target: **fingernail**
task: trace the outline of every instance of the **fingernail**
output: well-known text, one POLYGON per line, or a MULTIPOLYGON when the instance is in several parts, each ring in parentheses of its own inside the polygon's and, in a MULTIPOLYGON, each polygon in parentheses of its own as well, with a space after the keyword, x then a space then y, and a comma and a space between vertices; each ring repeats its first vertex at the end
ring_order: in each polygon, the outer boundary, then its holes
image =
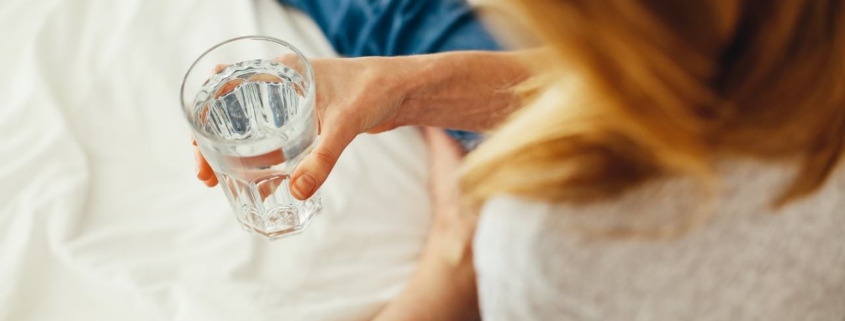
POLYGON ((316 186, 316 181, 310 174, 304 173, 294 182, 293 191, 295 195, 294 196, 299 199, 304 199, 310 196, 313 192, 316 186))

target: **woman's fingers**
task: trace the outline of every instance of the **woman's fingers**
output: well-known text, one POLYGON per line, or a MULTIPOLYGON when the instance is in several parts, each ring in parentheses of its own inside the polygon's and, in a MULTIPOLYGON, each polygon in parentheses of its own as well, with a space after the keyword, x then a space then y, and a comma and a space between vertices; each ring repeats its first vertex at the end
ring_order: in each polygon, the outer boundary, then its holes
MULTIPOLYGON (((344 149, 359 134, 366 131, 381 132, 394 128, 391 118, 397 112, 398 104, 402 99, 391 92, 386 95, 352 95, 351 99, 349 93, 360 93, 382 79, 371 75, 379 74, 372 69, 382 64, 382 60, 334 59, 315 59, 311 61, 315 76, 315 85, 320 91, 316 98, 318 110, 320 140, 316 147, 300 163, 291 175, 290 192, 296 198, 302 200, 311 197, 322 185, 335 165, 344 149), (361 78, 362 73, 370 76, 361 78), (333 99, 341 96, 344 99, 333 99), (348 81, 354 78, 358 81, 348 81)), ((269 168, 276 164, 286 162, 285 155, 279 152, 237 159, 246 168, 269 168)), ((211 187, 218 183, 213 171, 197 149, 194 154, 197 160, 197 177, 211 187)), ((295 55, 284 55, 274 60, 305 75, 305 62, 295 55)), ((214 97, 230 94, 243 80, 232 80, 213 93, 214 97)), ((267 74, 257 74, 252 80, 279 82, 278 77, 267 74)), ((214 70, 215 74, 224 71, 227 65, 219 65, 214 70)))
POLYGON ((423 131, 428 149, 429 155, 430 172, 429 185, 429 193, 435 213, 453 213, 459 211, 457 180, 457 172, 463 157, 463 152, 457 143, 441 129, 433 128, 424 128, 423 131))
POLYGON ((209 179, 202 182, 208 187, 215 187, 218 183, 218 181, 216 175, 212 175, 210 179, 209 179))
POLYGON ((197 178, 202 181, 205 185, 209 187, 213 187, 217 185, 218 181, 214 172, 211 168, 206 159, 202 155, 200 150, 197 146, 193 146, 194 152, 196 172, 197 172, 197 178))
POLYGON ((213 70, 213 73, 219 73, 225 69, 225 68, 229 66, 228 64, 217 64, 213 70))
POLYGON ((201 153, 200 149, 195 146, 193 147, 195 162, 195 167, 198 179, 202 181, 208 180, 213 176, 213 172, 205 159, 201 153))
MULTIPOLYGON (((208 187, 215 187, 218 183, 216 176, 207 161, 202 154, 197 144, 196 140, 192 138, 192 146, 194 154, 196 177, 208 187)), ((227 84, 216 93, 215 97, 225 94, 234 89, 237 84, 227 84)), ((229 65, 223 64, 219 64, 213 69, 213 73, 218 73, 225 69, 229 65)))
POLYGON ((303 160, 297 167, 292 174, 291 186, 291 193, 296 199, 304 200, 312 196, 327 178, 344 149, 348 146, 358 133, 354 128, 349 126, 349 122, 342 121, 336 122, 325 122, 323 128, 321 139, 313 151, 307 156, 303 160))

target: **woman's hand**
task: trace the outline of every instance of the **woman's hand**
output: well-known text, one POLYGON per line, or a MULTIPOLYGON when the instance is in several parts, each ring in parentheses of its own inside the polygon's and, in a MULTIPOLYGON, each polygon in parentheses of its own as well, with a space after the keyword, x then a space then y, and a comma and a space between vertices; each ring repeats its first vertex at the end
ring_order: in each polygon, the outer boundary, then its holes
MULTIPOLYGON (((292 174, 291 194, 298 199, 307 199, 323 184, 344 149, 360 133, 377 133, 408 125, 428 126, 476 131, 491 129, 518 107, 518 100, 509 89, 526 78, 529 74, 522 61, 533 57, 530 53, 456 52, 419 56, 313 59, 311 63, 315 74, 316 100, 321 136, 319 144, 297 167, 292 174)), ((217 182, 212 170, 195 146, 198 177, 208 186, 215 186, 217 182)), ((280 57, 281 63, 288 63, 285 57, 280 57)))
POLYGON ((396 117, 409 88, 400 74, 402 67, 396 66, 395 61, 385 58, 335 58, 333 59, 315 59, 312 63, 315 75, 316 91, 316 103, 320 125, 321 138, 317 146, 297 167, 292 174, 291 192, 293 196, 299 199, 307 199, 323 184, 343 151, 359 133, 377 133, 393 129, 399 126, 396 117))
MULTIPOLYGON (((310 60, 315 74, 316 97, 321 139, 313 151, 300 163, 292 174, 291 192, 293 196, 299 199, 305 199, 311 196, 326 179, 342 152, 357 135, 364 132, 377 133, 393 129, 400 125, 395 118, 410 86, 408 81, 403 78, 409 74, 402 71, 404 67, 392 58, 335 58, 310 60)), ((208 186, 213 187, 218 183, 213 171, 194 143, 194 148, 198 178, 208 186)), ((287 57, 281 57, 277 59, 284 63, 287 57)))

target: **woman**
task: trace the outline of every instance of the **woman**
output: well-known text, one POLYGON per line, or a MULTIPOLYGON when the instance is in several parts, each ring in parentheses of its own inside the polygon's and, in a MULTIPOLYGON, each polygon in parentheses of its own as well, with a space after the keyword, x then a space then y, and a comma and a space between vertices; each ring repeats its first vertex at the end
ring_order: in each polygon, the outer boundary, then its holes
MULTIPOLYGON (((512 1, 512 10, 547 43, 543 50, 503 53, 464 52, 391 58, 326 59, 314 61, 323 133, 319 147, 294 170, 292 187, 295 197, 308 198, 323 182, 345 146, 359 133, 386 131, 406 124, 492 132, 491 137, 463 161, 459 194, 450 192, 449 180, 437 182, 435 195, 439 210, 427 248, 407 289, 378 316, 383 319, 465 320, 480 315, 487 320, 843 320, 845 312, 845 170, 841 165, 845 128, 845 0, 704 0, 554 1, 512 1)), ((458 161, 453 150, 434 162, 438 169, 448 168, 458 161)), ((443 151, 450 148, 442 137, 429 135, 431 146, 443 151)), ((200 178, 212 177, 206 166, 200 178)))

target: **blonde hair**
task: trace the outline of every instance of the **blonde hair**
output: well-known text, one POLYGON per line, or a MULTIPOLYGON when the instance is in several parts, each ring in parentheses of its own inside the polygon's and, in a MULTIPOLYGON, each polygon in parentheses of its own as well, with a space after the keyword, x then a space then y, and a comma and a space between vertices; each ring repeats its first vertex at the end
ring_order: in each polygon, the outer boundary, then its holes
POLYGON ((553 202, 582 202, 609 198, 662 174, 683 174, 708 179, 712 156, 729 155, 767 159, 802 157, 801 173, 772 205, 780 205, 811 193, 821 186, 839 161, 845 142, 845 6, 841 0, 762 0, 728 1, 627 0, 613 1, 577 0, 511 0, 515 10, 546 44, 544 68, 517 90, 525 95, 525 104, 465 161, 461 184, 463 196, 476 206, 495 195, 506 194, 553 202))

